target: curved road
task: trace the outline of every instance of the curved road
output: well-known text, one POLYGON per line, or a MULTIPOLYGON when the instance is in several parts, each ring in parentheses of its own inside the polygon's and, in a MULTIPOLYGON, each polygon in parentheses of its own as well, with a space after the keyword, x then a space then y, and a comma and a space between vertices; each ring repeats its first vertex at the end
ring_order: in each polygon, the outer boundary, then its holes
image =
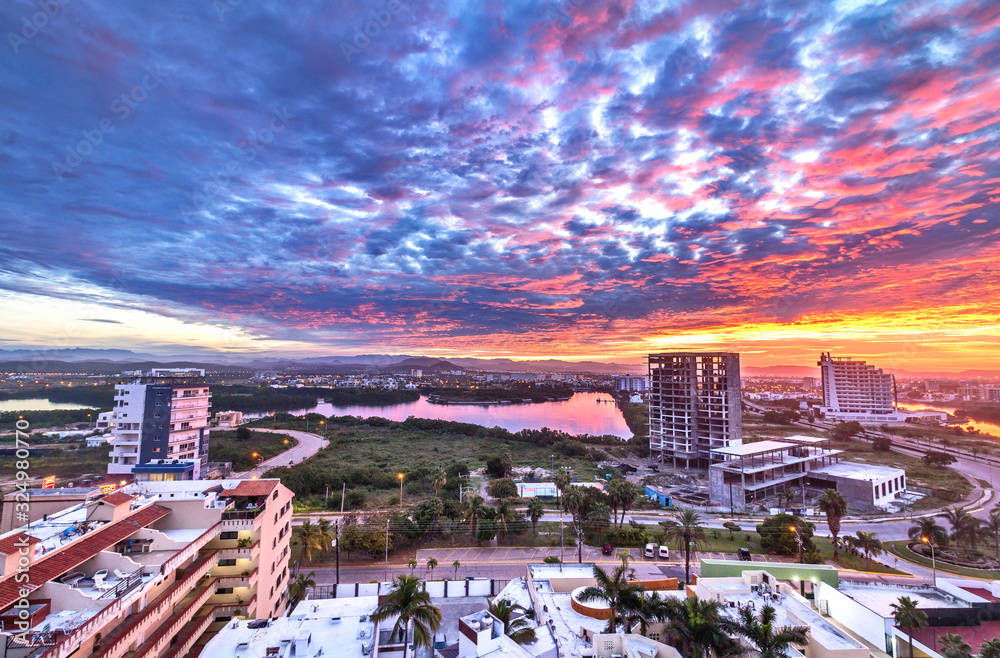
POLYGON ((296 430, 285 430, 254 428, 255 432, 265 432, 289 435, 298 441, 298 445, 277 455, 263 462, 255 468, 242 473, 233 473, 232 478, 246 478, 260 475, 270 468, 296 464, 314 455, 321 449, 328 445, 328 441, 319 435, 296 430))

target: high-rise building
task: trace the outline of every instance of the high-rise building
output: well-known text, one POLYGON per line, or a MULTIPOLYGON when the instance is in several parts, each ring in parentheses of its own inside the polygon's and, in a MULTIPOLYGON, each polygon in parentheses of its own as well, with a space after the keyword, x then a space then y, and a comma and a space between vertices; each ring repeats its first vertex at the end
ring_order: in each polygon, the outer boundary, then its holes
POLYGON ((283 616, 288 605, 289 561, 293 494, 276 479, 204 482, 188 481, 135 483, 101 497, 71 493, 63 497, 58 489, 45 490, 50 498, 64 498, 65 506, 55 510, 55 499, 42 519, 0 536, 0 647, 7 647, 4 655, 37 658, 181 658, 198 654, 202 644, 234 617, 262 620, 283 616))
POLYGON ((649 376, 616 376, 614 380, 615 390, 619 391, 634 392, 645 392, 649 387, 649 376))
POLYGON ((156 369, 127 383, 116 385, 114 404, 113 448, 110 454, 109 474, 133 474, 137 480, 171 480, 198 479, 207 466, 209 437, 210 389, 204 378, 205 370, 189 369, 156 369))
POLYGON ((706 466, 713 460, 710 450, 742 444, 741 382, 738 353, 717 352, 713 353, 670 353, 650 354, 648 360, 650 381, 649 400, 650 448, 652 453, 659 453, 661 461, 672 461, 674 465, 695 466, 706 466))
POLYGON ((892 416, 896 415, 896 389, 894 376, 861 360, 856 360, 849 357, 832 357, 830 353, 822 353, 818 364, 821 368, 823 396, 823 413, 831 418, 849 420, 892 420, 892 416))

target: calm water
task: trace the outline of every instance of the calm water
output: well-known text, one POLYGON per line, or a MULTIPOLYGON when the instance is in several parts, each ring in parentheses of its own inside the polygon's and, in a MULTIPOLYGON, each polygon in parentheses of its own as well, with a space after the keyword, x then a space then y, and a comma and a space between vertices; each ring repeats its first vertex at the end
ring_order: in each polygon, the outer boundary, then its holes
MULTIPOLYGON (((911 411, 922 410, 931 410, 947 412, 952 415, 958 407, 954 406, 931 403, 903 402, 899 408, 911 411)), ((1000 437, 1000 424, 971 420, 964 424, 985 433, 1000 437)))
MULTIPOLYGON (((608 394, 577 392, 569 401, 555 401, 542 403, 482 406, 476 405, 441 405, 429 403, 423 396, 416 402, 387 406, 357 406, 335 407, 329 403, 322 403, 310 409, 302 409, 288 412, 296 416, 314 412, 327 416, 338 415, 350 415, 362 417, 382 417, 396 421, 404 421, 408 416, 471 423, 488 427, 499 426, 512 432, 528 429, 541 429, 545 427, 573 434, 613 435, 629 439, 632 435, 621 413, 608 394)), ((268 414, 247 414, 247 417, 257 417, 268 414)))
POLYGON ((67 410, 88 408, 83 405, 72 403, 63 403, 51 402, 46 399, 14 399, 0 401, 0 411, 25 411, 58 410, 67 410))

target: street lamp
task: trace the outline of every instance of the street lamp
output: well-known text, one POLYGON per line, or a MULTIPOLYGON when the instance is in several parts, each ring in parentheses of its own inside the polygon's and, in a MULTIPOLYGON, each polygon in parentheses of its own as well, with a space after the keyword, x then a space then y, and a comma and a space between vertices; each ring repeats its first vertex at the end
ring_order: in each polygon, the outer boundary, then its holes
POLYGON ((323 428, 323 432, 324 440, 326 437, 326 429, 325 422, 324 420, 320 420, 320 423, 323 428))
POLYGON ((554 480, 554 454, 552 454, 551 456, 550 454, 551 468, 551 475, 554 480))
POLYGON ((921 541, 929 546, 931 550, 932 563, 933 579, 932 584, 936 587, 936 572, 935 549, 935 544, 926 536, 922 536, 921 541))
POLYGON ((402 509, 403 503, 403 485, 404 475, 401 471, 397 476, 399 480, 400 484, 400 506, 402 509))
POLYGON ((801 534, 797 526, 793 525, 789 527, 790 531, 795 535, 797 541, 799 552, 799 564, 804 563, 803 548, 803 542, 801 534))

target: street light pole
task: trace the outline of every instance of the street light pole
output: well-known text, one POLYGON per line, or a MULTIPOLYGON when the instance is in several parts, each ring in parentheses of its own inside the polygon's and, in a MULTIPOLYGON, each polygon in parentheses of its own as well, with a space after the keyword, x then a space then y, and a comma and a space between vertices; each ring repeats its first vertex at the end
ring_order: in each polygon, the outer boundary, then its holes
POLYGON ((551 466, 550 470, 551 472, 551 476, 554 480, 554 454, 552 454, 551 456, 550 454, 551 466))
POLYGON ((924 536, 920 538, 923 543, 928 544, 931 550, 932 564, 932 570, 933 576, 932 585, 936 587, 936 572, 935 549, 935 544, 928 537, 924 536))
POLYGON ((403 483, 404 475, 401 471, 398 475, 398 478, 400 482, 400 507, 403 508, 403 483))
POLYGON ((803 546, 803 541, 799 529, 794 525, 790 527, 790 531, 794 533, 798 544, 799 560, 800 564, 804 563, 803 546))

